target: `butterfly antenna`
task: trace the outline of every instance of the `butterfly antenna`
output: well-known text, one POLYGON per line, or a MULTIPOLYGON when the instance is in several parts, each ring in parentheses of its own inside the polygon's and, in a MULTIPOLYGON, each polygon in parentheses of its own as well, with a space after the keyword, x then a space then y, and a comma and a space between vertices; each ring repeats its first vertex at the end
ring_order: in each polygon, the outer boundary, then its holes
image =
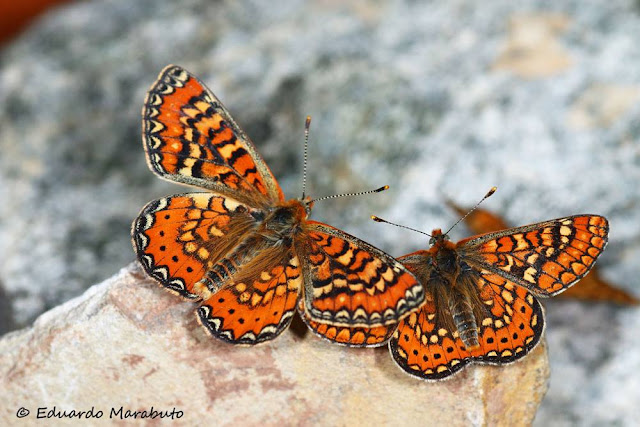
POLYGON ((379 188, 372 190, 365 191, 352 193, 347 193, 322 197, 317 199, 312 200, 312 202, 316 202, 329 199, 344 197, 357 196, 375 193, 381 192, 386 190, 390 187, 386 185, 379 188))
POLYGON ((452 226, 451 226, 447 232, 443 234, 446 235, 459 223, 468 217, 472 212, 476 210, 481 203, 486 199, 493 195, 497 189, 496 185, 490 189, 482 199, 472 208, 462 217, 452 226))
POLYGON ((304 150, 303 173, 303 182, 302 201, 305 197, 307 172, 308 152, 309 130, 310 130, 311 116, 307 116, 305 123, 305 137, 304 150))
POLYGON ((396 226, 397 227, 406 229, 425 235, 429 237, 433 237, 431 235, 425 232, 406 226, 394 223, 383 219, 372 214, 371 219, 376 222, 385 223, 396 226))

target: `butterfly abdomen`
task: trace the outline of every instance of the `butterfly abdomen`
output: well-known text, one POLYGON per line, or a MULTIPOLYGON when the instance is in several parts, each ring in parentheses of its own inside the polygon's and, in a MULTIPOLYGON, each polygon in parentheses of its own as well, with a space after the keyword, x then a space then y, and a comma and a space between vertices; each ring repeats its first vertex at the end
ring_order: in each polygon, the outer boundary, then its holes
POLYGON ((194 287, 194 291, 199 294, 201 298, 208 299, 212 293, 216 292, 225 284, 234 279, 239 270, 253 259, 260 251, 264 246, 263 238, 259 235, 255 234, 246 238, 246 240, 235 248, 223 258, 214 263, 206 272, 204 276, 194 287))
POLYGON ((454 324, 462 341, 467 349, 471 350, 479 347, 477 323, 474 314, 472 304, 468 297, 465 294, 454 289, 449 298, 449 309, 453 319, 454 324))

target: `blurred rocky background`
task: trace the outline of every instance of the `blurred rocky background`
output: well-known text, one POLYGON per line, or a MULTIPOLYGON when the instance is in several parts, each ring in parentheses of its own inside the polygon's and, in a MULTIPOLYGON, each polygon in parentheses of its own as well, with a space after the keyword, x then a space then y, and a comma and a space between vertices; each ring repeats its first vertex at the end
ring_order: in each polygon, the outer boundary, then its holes
MULTIPOLYGON (((304 116, 312 115, 309 188, 314 197, 390 184, 392 190, 376 195, 317 203, 313 217, 349 231, 397 256, 427 246, 424 236, 369 221, 370 213, 427 231, 452 225, 458 218, 444 203, 444 196, 464 205, 475 203, 493 184, 500 189, 484 206, 517 225, 578 213, 599 213, 611 221, 610 244, 599 262, 602 276, 640 295, 640 185, 640 3, 632 0, 487 2, 339 1, 223 2, 200 0, 160 0, 72 2, 45 13, 0 47, 0 329, 4 332, 30 325, 39 314, 77 295, 96 282, 109 277, 134 258, 129 239, 129 225, 142 206, 151 199, 185 189, 157 179, 145 165, 140 135, 140 111, 146 91, 164 65, 176 62, 200 77, 223 101, 255 143, 290 198, 300 195, 304 116)), ((535 425, 634 425, 640 417, 640 310, 599 303, 545 301, 548 323, 547 334, 551 371, 550 387, 536 418, 535 425)), ((463 225, 451 232, 454 241, 468 234, 463 225)))

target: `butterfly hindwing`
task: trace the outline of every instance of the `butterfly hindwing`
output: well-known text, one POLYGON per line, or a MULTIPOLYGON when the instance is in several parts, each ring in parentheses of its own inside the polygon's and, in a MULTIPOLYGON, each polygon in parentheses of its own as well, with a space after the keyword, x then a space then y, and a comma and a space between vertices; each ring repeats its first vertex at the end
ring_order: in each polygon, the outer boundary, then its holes
POLYGON ((298 311, 305 324, 318 336, 331 342, 351 347, 377 347, 385 345, 392 335, 397 325, 387 326, 382 326, 370 328, 356 327, 343 327, 317 322, 308 317, 304 308, 304 301, 300 300, 298 304, 298 311))
POLYGON ((460 370, 472 361, 464 348, 457 331, 438 322, 436 313, 439 311, 449 315, 448 311, 436 305, 444 301, 435 293, 439 290, 433 288, 430 279, 433 272, 432 257, 429 251, 422 250, 398 258, 418 279, 425 287, 425 303, 418 311, 414 312, 399 322, 397 328, 389 342, 389 348, 392 356, 397 365, 408 374, 421 379, 430 380, 437 380, 445 378, 460 370))
MULTIPOLYGON (((389 342, 390 351, 395 361, 404 371, 413 376, 430 381, 446 379, 470 363, 506 364, 521 358, 537 345, 543 332, 544 324, 542 307, 536 299, 525 289, 496 275, 487 272, 485 276, 478 273, 473 284, 483 306, 481 318, 477 319, 479 348, 471 350, 466 348, 457 331, 449 326, 438 317, 438 311, 442 312, 442 308, 438 308, 436 302, 442 303, 427 284, 426 296, 427 302, 419 311, 412 313, 398 324, 398 328, 389 342)), ((422 281, 428 282, 430 269, 425 267, 429 261, 425 251, 420 251, 425 253, 420 261, 419 255, 415 254, 399 258, 422 281)), ((450 315, 445 308, 445 314, 450 315)))
POLYGON ((596 215, 577 215, 486 234, 462 240, 457 245, 458 252, 467 262, 479 268, 488 270, 530 290, 534 294, 540 296, 552 296, 561 292, 575 283, 587 273, 606 245, 609 226, 606 218, 596 215))
POLYGON ((197 294, 193 292, 193 285, 201 279, 212 264, 225 255, 236 243, 239 238, 252 227, 255 221, 251 214, 255 210, 228 197, 212 193, 187 193, 168 197, 152 201, 144 207, 132 226, 132 240, 138 258, 146 272, 166 288, 186 298, 198 298, 197 294))
POLYGON ((299 245, 304 252, 303 259, 303 272, 305 279, 305 305, 306 313, 312 320, 337 326, 358 327, 372 327, 395 324, 403 317, 420 306, 424 300, 424 291, 422 286, 404 266, 390 256, 376 248, 346 233, 325 224, 309 220, 306 225, 305 238, 299 245))
POLYGON ((427 303, 417 312, 412 313, 400 322, 389 343, 390 352, 396 364, 408 374, 426 380, 437 380, 445 378, 455 373, 471 362, 468 352, 462 350, 464 347, 460 339, 452 339, 454 331, 439 327, 434 323, 436 309, 432 295, 427 291, 427 303))
MULTIPOLYGON (((295 311, 302 284, 302 279, 298 258, 289 255, 284 263, 280 262, 282 255, 274 253, 273 258, 276 262, 262 268, 245 270, 239 280, 233 280, 204 301, 198 311, 199 320, 213 336, 234 344, 256 344, 276 337, 289 326, 295 311)), ((270 251, 278 251, 276 247, 270 251)))
POLYGON ((148 92, 143 109, 142 133, 147 160, 152 170, 163 178, 207 189, 234 197, 239 200, 265 204, 284 200, 282 192, 271 172, 249 139, 233 120, 223 105, 209 89, 195 77, 179 66, 170 65, 163 70, 148 92))
POLYGON ((481 299, 487 308, 486 315, 479 323, 479 335, 480 349, 471 353, 473 358, 484 363, 501 364, 509 363, 521 358, 533 349, 539 342, 544 330, 544 314, 542 306, 536 298, 526 289, 500 276, 484 271, 482 276, 477 283, 481 299))

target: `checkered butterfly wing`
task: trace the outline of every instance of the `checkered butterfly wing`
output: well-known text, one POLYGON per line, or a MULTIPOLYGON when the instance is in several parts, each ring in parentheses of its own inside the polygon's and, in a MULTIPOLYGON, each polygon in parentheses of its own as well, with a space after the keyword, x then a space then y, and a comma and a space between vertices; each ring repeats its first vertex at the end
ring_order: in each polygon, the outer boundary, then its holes
POLYGON ((145 206, 132 225, 132 240, 138 259, 146 272, 168 290, 185 298, 194 299, 200 298, 193 287, 212 266, 234 247, 237 243, 253 226, 255 221, 253 215, 260 211, 228 197, 213 193, 188 193, 175 195, 152 201, 145 206))
POLYGON ((305 281, 305 315, 315 322, 347 327, 361 327, 368 328, 396 324, 399 320, 418 308, 424 302, 424 291, 422 286, 408 270, 392 257, 367 243, 331 226, 315 221, 308 221, 302 239, 296 244, 299 249, 305 281))
POLYGON ((162 178, 210 190, 255 205, 273 204, 284 199, 280 187, 269 169, 245 133, 239 128, 218 98, 198 79, 179 66, 169 65, 160 74, 148 92, 143 109, 142 133, 147 160, 152 170, 162 178))
POLYGON ((604 249, 607 243, 609 226, 605 217, 594 215, 577 215, 485 234, 468 238, 457 243, 457 251, 465 261, 476 268, 501 277, 527 289, 538 296, 546 297, 556 295, 574 284, 588 272, 604 249))
POLYGON ((373 327, 374 328, 336 326, 329 324, 316 322, 307 315, 304 308, 304 301, 300 300, 298 304, 298 311, 304 322, 314 334, 328 341, 350 347, 377 347, 385 345, 392 335, 397 325, 373 327))
POLYGON ((148 92, 142 112, 143 145, 150 168, 162 178, 207 189, 212 193, 181 194, 155 200, 145 206, 132 225, 132 238, 135 251, 146 272, 166 288, 186 298, 198 298, 193 287, 213 265, 241 241, 269 207, 283 200, 282 191, 272 174, 248 138, 236 124, 220 101, 195 77, 179 66, 171 65, 163 70, 148 92))
POLYGON ((277 247, 270 247, 236 273, 233 281, 227 284, 204 301, 198 311, 199 320, 213 336, 234 344, 255 344, 275 338, 288 327, 293 317, 302 287, 302 278, 297 257, 289 250, 277 247))

